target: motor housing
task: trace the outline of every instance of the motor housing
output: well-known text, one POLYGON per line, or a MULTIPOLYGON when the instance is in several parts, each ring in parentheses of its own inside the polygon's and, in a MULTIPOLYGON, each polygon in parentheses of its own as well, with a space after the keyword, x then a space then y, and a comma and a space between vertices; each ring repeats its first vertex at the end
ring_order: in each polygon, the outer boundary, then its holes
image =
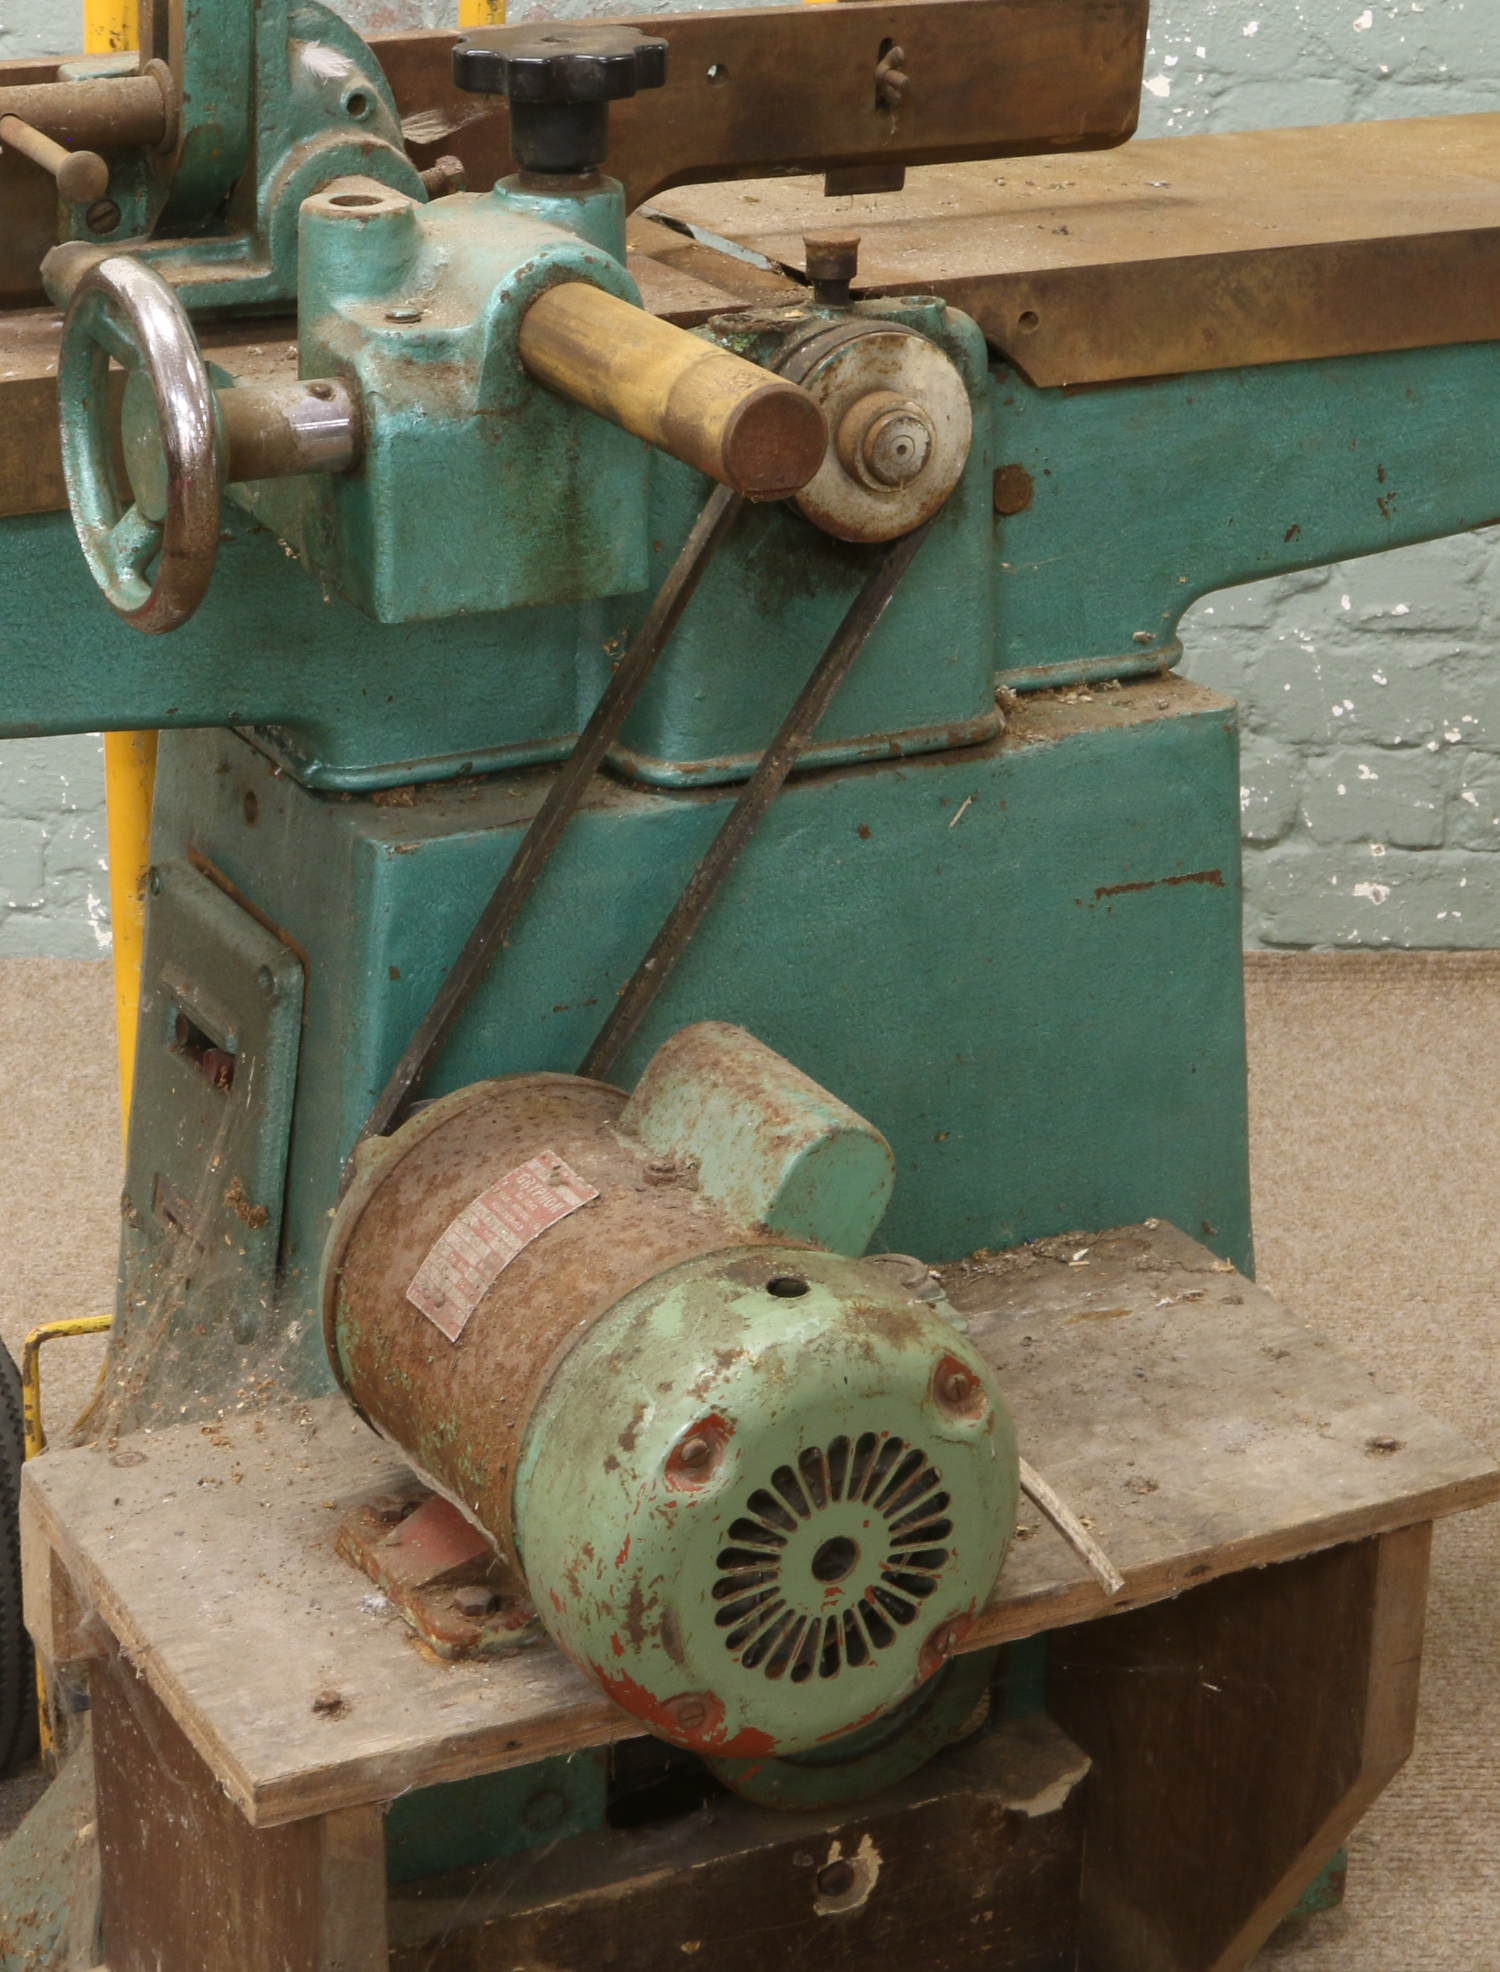
POLYGON ((555 1642, 643 1726, 684 1747, 729 1759, 794 1755, 825 1744, 902 1704, 955 1653, 997 1578, 1015 1521, 1017 1463, 1013 1431, 990 1369, 944 1310, 904 1283, 909 1270, 858 1257, 883 1212, 893 1179, 889 1146, 868 1124, 742 1030, 705 1022, 661 1048, 633 1096, 577 1077, 534 1075, 475 1085, 437 1101, 368 1153, 335 1222, 325 1267, 324 1306, 331 1357, 350 1398, 429 1483, 483 1529, 519 1574, 555 1642))

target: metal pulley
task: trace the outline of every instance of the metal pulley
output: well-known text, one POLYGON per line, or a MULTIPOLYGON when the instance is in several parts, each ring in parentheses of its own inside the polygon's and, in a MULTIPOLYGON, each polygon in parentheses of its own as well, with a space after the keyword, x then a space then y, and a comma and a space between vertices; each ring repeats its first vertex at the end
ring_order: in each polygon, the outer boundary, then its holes
POLYGON ((477 1085, 436 1101, 390 1138, 369 1144, 331 1234, 322 1289, 330 1356, 351 1399, 435 1489, 460 1506, 518 1572, 554 1641, 642 1726, 677 1744, 726 1761, 800 1755, 903 1705, 951 1660, 996 1581, 1015 1521, 1015 1438, 992 1373, 962 1332, 888 1266, 858 1258, 890 1195, 891 1153, 869 1125, 741 1030, 712 1023, 684 1030, 658 1052, 632 1098, 581 1077, 531 1076, 477 1085))
MULTIPOLYGON (((972 446, 973 420, 968 390, 950 358, 930 340, 904 325, 872 316, 841 312, 841 319, 816 321, 794 339, 777 366, 782 377, 801 385, 828 419, 829 442, 822 466, 794 498, 797 508, 820 529, 840 539, 871 543, 894 539, 932 518, 945 504, 960 480, 972 446)), ((851 310, 851 284, 857 273, 858 237, 817 233, 804 241, 816 306, 842 311, 851 310)))

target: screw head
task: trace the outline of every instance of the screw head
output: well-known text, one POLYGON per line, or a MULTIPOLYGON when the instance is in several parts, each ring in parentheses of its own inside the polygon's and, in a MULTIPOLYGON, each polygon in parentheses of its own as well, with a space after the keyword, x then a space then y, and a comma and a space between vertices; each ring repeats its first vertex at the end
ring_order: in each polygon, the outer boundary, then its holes
POLYGON ((112 199, 104 198, 89 206, 85 214, 85 222, 91 232, 102 235, 114 232, 120 225, 122 216, 120 207, 112 199))
POLYGON ((919 1669, 924 1677, 931 1677, 955 1654, 972 1623, 972 1618, 956 1617, 936 1628, 923 1643, 919 1656, 919 1669))
POLYGON ((686 1735, 698 1734, 711 1726, 716 1714, 722 1715, 722 1707, 712 1693, 688 1693, 665 1702, 662 1709, 667 1727, 686 1735))
POLYGON ((411 324, 421 320, 424 310, 414 307, 402 307, 385 311, 385 319, 390 322, 400 324, 411 324))
POLYGON ((935 1369, 932 1386, 933 1396, 938 1408, 953 1418, 974 1420, 983 1417, 988 1407, 988 1396, 980 1379, 970 1367, 954 1355, 944 1355, 935 1369))
POLYGON ((725 1445, 732 1432, 732 1425, 719 1414, 710 1413, 684 1432, 667 1455, 664 1474, 667 1484, 675 1490, 695 1489, 709 1482, 719 1470, 725 1445))

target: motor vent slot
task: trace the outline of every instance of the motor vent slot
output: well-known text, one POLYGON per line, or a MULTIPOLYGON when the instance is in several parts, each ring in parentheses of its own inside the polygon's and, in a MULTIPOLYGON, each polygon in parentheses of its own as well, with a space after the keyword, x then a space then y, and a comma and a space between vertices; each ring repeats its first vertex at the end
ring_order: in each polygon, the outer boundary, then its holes
POLYGON ((725 1645, 744 1669, 774 1680, 830 1679, 872 1662, 914 1622, 951 1560, 949 1502, 940 1473, 921 1448, 894 1434, 869 1432, 802 1449, 795 1462, 779 1466, 751 1490, 717 1557, 715 1624, 725 1633, 725 1645))

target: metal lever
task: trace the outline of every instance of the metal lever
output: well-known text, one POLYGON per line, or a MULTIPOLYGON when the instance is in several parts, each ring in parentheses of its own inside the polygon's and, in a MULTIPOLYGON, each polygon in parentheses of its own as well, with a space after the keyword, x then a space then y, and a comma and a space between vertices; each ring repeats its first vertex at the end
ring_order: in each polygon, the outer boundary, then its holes
POLYGON ((0 115, 0 145, 17 151, 50 173, 55 180, 60 197, 68 203, 90 204, 104 196, 109 184, 109 166, 104 158, 91 150, 69 150, 15 115, 0 115))

